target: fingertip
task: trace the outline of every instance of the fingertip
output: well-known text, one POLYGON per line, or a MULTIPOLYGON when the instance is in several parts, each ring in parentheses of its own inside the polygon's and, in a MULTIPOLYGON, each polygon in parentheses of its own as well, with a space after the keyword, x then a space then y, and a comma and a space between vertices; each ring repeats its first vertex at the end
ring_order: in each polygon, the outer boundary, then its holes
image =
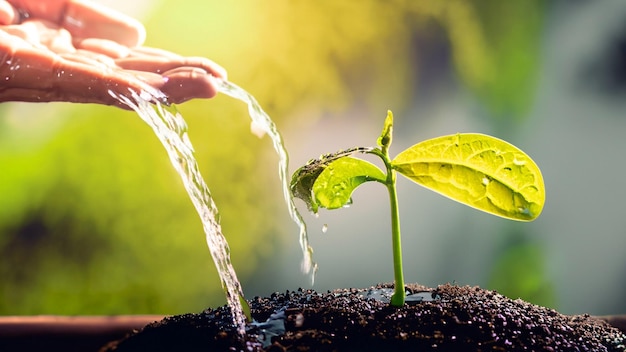
POLYGON ((189 70, 175 70, 171 72, 167 72, 164 76, 165 82, 161 90, 168 96, 168 100, 174 103, 181 103, 195 98, 208 99, 212 98, 217 95, 218 91, 214 78, 205 71, 201 69, 194 68, 189 70))
POLYGON ((179 63, 180 67, 191 67, 200 68, 204 70, 213 76, 220 79, 227 80, 227 70, 212 60, 205 57, 193 56, 191 57, 182 57, 179 63))
POLYGON ((0 0, 0 25, 8 25, 13 24, 18 16, 15 9, 14 9, 12 5, 5 1, 0 0))
POLYGON ((147 36, 147 33, 145 28, 143 24, 137 20, 133 19, 135 23, 134 24, 137 37, 136 39, 136 43, 135 47, 140 46, 144 44, 147 36))
POLYGON ((214 62, 215 67, 214 68, 214 73, 215 76, 224 80, 228 80, 228 74, 225 68, 215 63, 214 62), (216 73, 218 74, 215 75, 215 72, 216 73))
POLYGON ((127 41, 126 46, 130 48, 142 46, 145 42, 147 34, 145 27, 140 21, 132 17, 128 16, 124 14, 118 13, 118 17, 122 20, 120 22, 127 26, 128 37, 126 39, 127 41), (120 15, 123 17, 119 17, 120 15))

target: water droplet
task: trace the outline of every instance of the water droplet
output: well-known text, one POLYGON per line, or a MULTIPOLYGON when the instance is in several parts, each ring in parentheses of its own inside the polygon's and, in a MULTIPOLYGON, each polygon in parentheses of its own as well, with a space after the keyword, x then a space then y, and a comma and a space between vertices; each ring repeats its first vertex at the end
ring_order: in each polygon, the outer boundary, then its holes
POLYGON ((526 164, 526 160, 520 159, 519 160, 517 156, 515 158, 514 156, 513 164, 519 166, 525 165, 526 164))
POLYGON ((264 137, 266 133, 266 128, 260 122, 253 120, 250 124, 250 129, 251 133, 260 138, 264 137))
POLYGON ((490 179, 489 178, 485 176, 484 178, 483 176, 482 183, 485 187, 486 186, 490 183, 490 179))
POLYGON ((321 228, 322 233, 327 233, 328 229, 328 225, 327 224, 323 224, 322 229, 321 228))

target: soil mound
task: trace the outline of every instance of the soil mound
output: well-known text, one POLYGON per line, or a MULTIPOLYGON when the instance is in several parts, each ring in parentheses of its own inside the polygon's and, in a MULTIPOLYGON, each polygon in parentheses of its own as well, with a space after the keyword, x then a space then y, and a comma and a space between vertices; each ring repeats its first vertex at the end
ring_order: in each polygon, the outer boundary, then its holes
POLYGON ((341 289, 324 293, 307 290, 272 294, 269 298, 256 297, 249 302, 255 322, 249 325, 245 339, 239 338, 233 326, 228 307, 209 309, 201 313, 168 317, 161 321, 151 324, 121 340, 105 346, 102 352, 151 351, 391 351, 626 351, 626 336, 620 330, 587 315, 566 316, 550 309, 534 305, 519 299, 513 300, 494 292, 475 287, 444 285, 431 289, 418 285, 408 285, 409 303, 399 309, 388 305, 392 285, 379 285, 366 289, 341 289))

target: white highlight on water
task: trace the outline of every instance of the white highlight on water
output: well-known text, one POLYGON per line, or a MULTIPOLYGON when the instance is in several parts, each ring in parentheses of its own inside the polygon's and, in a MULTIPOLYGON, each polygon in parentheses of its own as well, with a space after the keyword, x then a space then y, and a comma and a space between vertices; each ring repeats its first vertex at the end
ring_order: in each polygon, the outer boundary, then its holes
POLYGON ((278 155, 279 159, 278 171, 283 188, 283 193, 291 218, 299 227, 299 241, 303 254, 303 260, 301 266, 303 273, 311 273, 311 281, 313 284, 317 265, 312 259, 313 250, 309 243, 307 229, 305 222, 296 207, 290 188, 288 164, 288 154, 285 148, 283 139, 275 124, 267 114, 263 110, 254 97, 241 88, 234 84, 224 80, 216 79, 219 91, 222 93, 246 103, 248 107, 249 114, 252 120, 252 132, 261 137, 263 132, 267 134, 272 140, 274 148, 278 155))
POLYGON ((166 149, 172 165, 179 174, 188 193, 201 219, 206 237, 206 241, 222 282, 222 286, 226 294, 227 302, 231 310, 234 322, 240 335, 245 334, 246 318, 239 297, 244 297, 240 284, 230 260, 230 249, 221 229, 218 211, 208 187, 200 173, 198 165, 194 155, 194 150, 187 133, 187 124, 181 115, 177 112, 173 113, 167 110, 160 103, 154 103, 155 94, 143 92, 141 96, 131 91, 130 98, 110 92, 114 97, 134 110, 152 129, 166 149))

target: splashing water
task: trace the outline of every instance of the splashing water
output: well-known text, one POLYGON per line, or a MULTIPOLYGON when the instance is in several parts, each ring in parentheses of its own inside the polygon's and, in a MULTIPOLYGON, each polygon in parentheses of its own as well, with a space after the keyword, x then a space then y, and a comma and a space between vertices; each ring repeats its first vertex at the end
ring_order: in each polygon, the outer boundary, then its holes
POLYGON ((182 116, 177 112, 172 113, 159 103, 152 103, 155 97, 153 93, 144 92, 140 95, 131 91, 129 98, 112 92, 110 94, 134 110, 153 130, 166 149, 172 165, 181 177, 184 185, 201 219, 206 237, 206 241, 222 282, 222 286, 226 294, 227 302, 231 310, 234 322, 240 335, 245 334, 246 319, 240 299, 243 295, 240 284, 230 260, 230 250, 227 242, 221 230, 218 211, 210 192, 200 173, 196 159, 193 155, 194 151, 187 133, 187 125, 182 116))
POLYGON ((306 225, 301 215, 297 209, 293 198, 290 189, 288 173, 288 154, 285 148, 283 139, 276 126, 269 116, 265 113, 254 97, 241 88, 234 84, 224 80, 216 79, 219 91, 222 93, 246 103, 248 107, 249 114, 252 120, 252 129, 254 133, 262 137, 264 132, 271 138, 274 147, 279 157, 279 161, 278 170, 280 179, 282 183, 284 199, 288 207, 289 213, 292 219, 299 227, 299 240, 303 255, 303 259, 301 267, 304 273, 311 273, 311 281, 313 284, 318 265, 312 259, 313 250, 309 243, 306 225))

